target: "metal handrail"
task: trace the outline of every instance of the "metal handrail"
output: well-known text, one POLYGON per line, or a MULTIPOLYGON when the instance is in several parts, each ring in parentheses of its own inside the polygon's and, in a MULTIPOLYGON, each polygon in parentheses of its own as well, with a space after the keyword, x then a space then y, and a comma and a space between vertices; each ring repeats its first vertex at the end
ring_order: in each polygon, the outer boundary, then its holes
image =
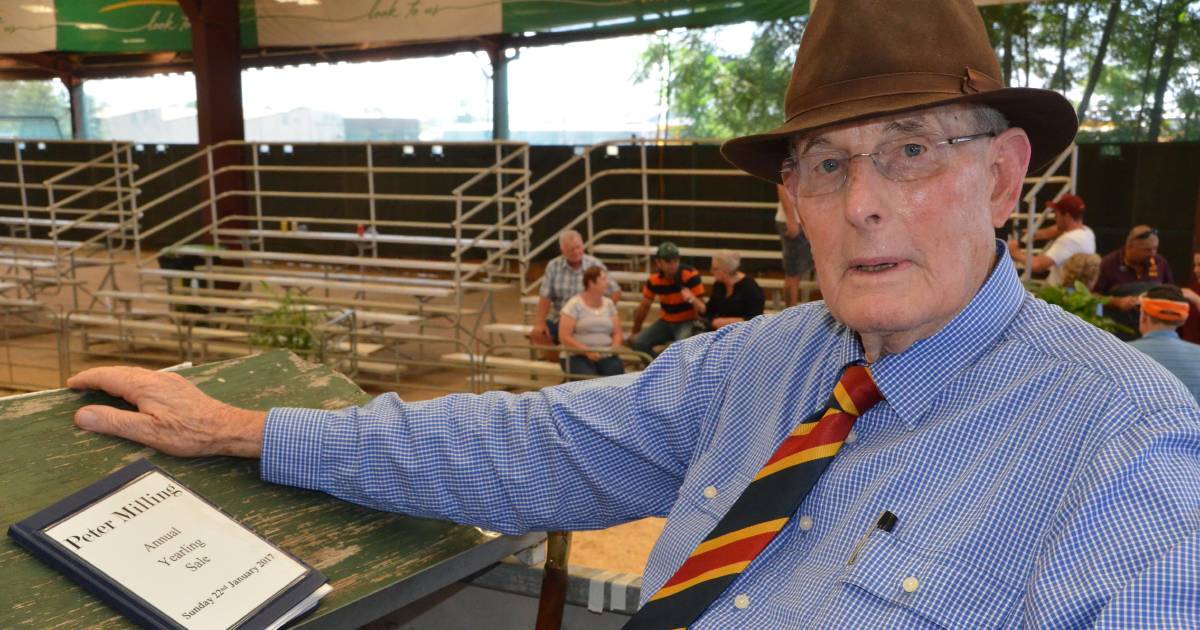
MULTIPOLYGON (((563 194, 540 209, 527 220, 525 228, 529 234, 538 223, 582 192, 586 195, 584 211, 567 222, 561 229, 577 229, 585 233, 584 244, 589 251, 602 237, 615 234, 640 235, 647 246, 651 235, 694 236, 710 236, 716 238, 740 238, 742 235, 725 233, 715 236, 711 233, 653 230, 649 226, 649 207, 672 207, 738 209, 754 211, 776 209, 776 203, 732 200, 692 200, 657 198, 649 197, 648 178, 652 176, 675 177, 750 177, 745 173, 737 169, 688 168, 662 168, 649 166, 645 149, 649 146, 693 145, 705 141, 619 139, 593 144, 564 162, 532 184, 531 189, 535 191, 576 164, 582 163, 585 168, 582 180, 563 194), (642 207, 642 228, 630 230, 605 230, 594 234, 593 221, 596 213, 607 208, 632 205, 642 207), (595 200, 593 196, 593 186, 605 178, 639 176, 642 180, 642 197, 595 200), (634 168, 621 167, 598 170, 591 167, 594 153, 615 145, 632 145, 640 150, 640 167, 634 168)), ((529 249, 522 261, 527 265, 557 242, 557 237, 552 237, 529 249)), ((540 283, 522 282, 522 293, 527 294, 540 283)), ((746 235, 749 240, 776 240, 776 236, 746 235)))
POLYGON ((1032 262, 1035 256, 1035 234, 1044 222, 1045 212, 1039 212, 1037 201, 1038 195, 1048 184, 1055 183, 1062 184, 1055 195, 1055 199, 1068 191, 1074 192, 1076 186, 1078 162, 1078 146, 1074 143, 1065 150, 1037 177, 1025 177, 1024 184, 1032 184, 1030 190, 1023 195, 1018 205, 1025 204, 1028 210, 1020 217, 1026 220, 1026 232, 1021 234, 1015 221, 1013 227, 1018 239, 1023 241, 1027 262, 1021 272, 1022 279, 1026 281, 1032 280, 1033 267, 1032 262), (1065 176, 1056 174, 1069 159, 1069 175, 1065 176))
MULTIPOLYGON (((546 350, 570 354, 584 354, 597 351, 635 359, 647 365, 653 360, 649 355, 632 349, 619 347, 589 348, 585 349, 575 348, 559 345, 517 344, 497 344, 489 345, 478 355, 468 353, 472 366, 479 365, 481 381, 488 371, 502 371, 514 373, 527 373, 515 369, 495 368, 488 368, 488 358, 493 356, 502 357, 496 351, 503 350, 513 350, 534 352, 546 350)), ((572 374, 564 370, 561 377, 568 380, 586 380, 596 378, 603 378, 596 375, 584 375, 572 374)))
MULTIPOLYGON (((44 180, 42 184, 56 183, 60 180, 75 174, 87 168, 97 168, 98 166, 92 163, 102 160, 110 160, 124 148, 131 145, 127 143, 113 142, 113 148, 103 154, 83 163, 76 163, 76 166, 44 180)), ((32 162, 24 162, 28 165, 32 162)), ((105 168, 110 166, 106 163, 105 168)))

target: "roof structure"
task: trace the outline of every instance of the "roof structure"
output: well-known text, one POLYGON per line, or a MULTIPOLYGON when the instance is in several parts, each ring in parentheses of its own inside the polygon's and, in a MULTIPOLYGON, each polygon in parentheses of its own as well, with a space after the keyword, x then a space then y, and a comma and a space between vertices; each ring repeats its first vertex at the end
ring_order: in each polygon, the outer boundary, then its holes
MULTIPOLYGON (((560 43, 679 27, 698 27, 749 21, 762 21, 806 14, 809 8, 807 0, 504 0, 240 0, 224 0, 238 5, 242 67, 258 67, 341 61, 368 61, 560 43)), ((0 0, 0 79, 79 79, 123 77, 192 70, 193 62, 191 24, 186 16, 201 11, 198 0, 111 0, 91 3, 68 0, 0 0)))

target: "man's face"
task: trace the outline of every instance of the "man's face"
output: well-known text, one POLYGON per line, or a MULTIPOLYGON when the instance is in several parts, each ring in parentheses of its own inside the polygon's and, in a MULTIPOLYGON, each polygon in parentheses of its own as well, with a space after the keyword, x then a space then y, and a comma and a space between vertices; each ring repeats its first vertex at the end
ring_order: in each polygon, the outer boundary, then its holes
POLYGON ((666 259, 656 258, 656 266, 657 268, 663 276, 668 277, 675 275, 679 268, 679 258, 666 259))
POLYGON ((1133 240, 1126 245, 1126 258, 1131 264, 1140 265, 1145 263, 1156 255, 1159 243, 1159 239, 1155 234, 1148 237, 1133 240))
MULTIPOLYGON (((801 223, 811 242, 820 288, 830 312, 840 321, 861 334, 924 338, 938 331, 966 306, 988 276, 995 257, 994 227, 1002 227, 1015 202, 1010 165, 1001 168, 996 164, 1019 161, 1012 136, 1019 133, 1018 144, 1026 137, 1021 130, 1010 130, 994 140, 983 138, 947 149, 946 168, 932 177, 899 183, 883 177, 868 156, 850 160, 846 184, 834 193, 796 199, 801 223)), ((800 138, 798 153, 873 153, 879 145, 918 134, 937 140, 982 132, 969 113, 959 108, 942 108, 839 126, 800 138)), ((1026 166, 1017 164, 1021 178, 1026 166)))
POLYGON ((1200 253, 1194 253, 1193 256, 1193 266, 1192 270, 1194 278, 1200 279, 1200 253))
POLYGON ((575 267, 581 264, 584 250, 582 239, 578 237, 569 237, 561 243, 561 252, 565 260, 573 267, 575 267))

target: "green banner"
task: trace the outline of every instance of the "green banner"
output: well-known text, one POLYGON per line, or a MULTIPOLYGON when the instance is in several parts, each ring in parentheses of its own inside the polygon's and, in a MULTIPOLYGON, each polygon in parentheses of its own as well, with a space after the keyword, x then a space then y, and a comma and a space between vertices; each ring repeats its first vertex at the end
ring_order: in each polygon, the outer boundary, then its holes
POLYGON ((503 0, 503 26, 506 33, 582 30, 600 32, 639 31, 687 27, 700 27, 751 21, 766 21, 808 14, 808 0, 614 0, 576 4, 558 0, 503 0))
MULTIPOLYGON (((175 0, 137 0, 105 1, 55 0, 57 26, 57 50, 77 52, 115 52, 126 53, 172 51, 187 51, 191 49, 191 25, 184 12, 175 0)), ((241 43, 243 47, 257 47, 254 0, 239 0, 241 16, 241 43)))
MULTIPOLYGON (((605 34, 771 20, 805 14, 809 8, 809 0, 335 0, 304 2, 293 0, 239 0, 241 48, 282 46, 297 47, 383 42, 451 41, 506 33, 577 31, 605 34)), ((0 0, 0 53, 56 51, 87 53, 115 53, 184 52, 191 50, 191 24, 176 0, 0 0)))

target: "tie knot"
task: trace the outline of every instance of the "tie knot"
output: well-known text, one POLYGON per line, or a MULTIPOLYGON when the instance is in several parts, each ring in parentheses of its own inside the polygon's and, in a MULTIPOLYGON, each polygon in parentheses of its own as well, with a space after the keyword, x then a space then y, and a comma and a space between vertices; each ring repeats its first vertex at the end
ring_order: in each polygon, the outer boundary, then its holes
POLYGON ((869 368, 862 365, 855 364, 846 368, 834 390, 833 398, 837 408, 844 412, 857 417, 865 413, 873 406, 883 398, 871 375, 869 368))

